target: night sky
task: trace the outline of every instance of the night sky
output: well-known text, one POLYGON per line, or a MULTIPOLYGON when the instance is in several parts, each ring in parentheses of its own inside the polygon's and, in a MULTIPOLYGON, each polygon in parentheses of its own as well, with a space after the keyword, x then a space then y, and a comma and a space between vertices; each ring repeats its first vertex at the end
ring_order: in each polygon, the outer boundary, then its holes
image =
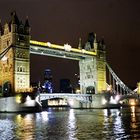
MULTIPOLYGON (((140 15, 140 0, 0 0, 0 17, 3 24, 10 19, 10 11, 16 10, 18 17, 23 20, 28 16, 31 28, 31 38, 34 40, 44 41, 48 41, 52 43, 62 45, 68 43, 73 47, 77 47, 79 38, 81 36, 83 45, 87 39, 87 37, 89 32, 94 32, 97 34, 97 38, 101 38, 104 37, 107 49, 107 60, 110 65, 115 72, 121 80, 129 86, 135 86, 140 80, 140 15)), ((43 80, 43 73, 46 68, 51 68, 53 75, 53 80, 57 89, 59 85, 59 79, 64 78, 70 78, 73 83, 76 79, 75 73, 78 73, 78 62, 76 61, 60 59, 57 59, 50 57, 31 55, 31 81, 37 82, 43 80)))

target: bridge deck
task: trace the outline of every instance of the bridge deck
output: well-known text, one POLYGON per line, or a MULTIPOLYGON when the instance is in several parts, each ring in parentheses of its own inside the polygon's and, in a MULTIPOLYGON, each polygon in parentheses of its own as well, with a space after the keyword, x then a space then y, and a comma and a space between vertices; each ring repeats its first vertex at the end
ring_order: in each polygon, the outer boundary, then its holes
POLYGON ((84 58, 96 56, 96 52, 89 51, 77 49, 75 48, 71 48, 67 49, 65 48, 67 47, 53 44, 51 44, 48 42, 44 43, 46 42, 40 42, 31 40, 30 43, 30 53, 34 54, 45 55, 56 57, 71 59, 78 60, 84 59, 84 58))
POLYGON ((88 94, 78 94, 64 93, 40 93, 40 100, 44 100, 56 98, 60 98, 71 99, 75 99, 83 101, 91 101, 92 99, 92 95, 88 94))

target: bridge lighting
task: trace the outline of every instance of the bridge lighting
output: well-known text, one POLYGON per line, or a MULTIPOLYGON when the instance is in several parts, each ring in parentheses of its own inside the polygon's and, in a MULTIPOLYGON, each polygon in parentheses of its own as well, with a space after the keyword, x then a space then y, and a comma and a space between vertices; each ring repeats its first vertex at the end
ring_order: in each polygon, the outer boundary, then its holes
POLYGON ((76 89, 76 93, 79 94, 81 93, 80 89, 76 89))
POLYGON ((42 112, 41 113, 43 121, 48 121, 49 119, 48 112, 46 111, 42 112))
POLYGON ((104 97, 102 100, 102 103, 103 105, 107 103, 107 101, 104 97))
POLYGON ((107 91, 111 91, 112 89, 112 85, 108 85, 107 90, 107 91))
POLYGON ((131 106, 135 106, 136 104, 136 100, 135 99, 131 99, 130 98, 129 103, 131 106))
POLYGON ((64 47, 65 51, 71 51, 71 46, 68 44, 64 44, 64 47))
POLYGON ((42 47, 51 47, 53 49, 58 49, 62 50, 75 52, 78 53, 83 53, 89 55, 97 55, 96 52, 88 51, 87 51, 83 49, 81 50, 82 49, 73 48, 69 45, 68 44, 64 44, 64 46, 53 44, 52 44, 49 42, 43 42, 32 40, 30 40, 30 44, 32 47, 32 44, 35 48, 36 45, 42 47))
POLYGON ((68 103, 69 103, 70 106, 73 106, 74 104, 74 100, 72 99, 70 99, 68 103))
POLYGON ((38 50, 37 46, 36 48, 35 46, 35 50, 38 50))
POLYGON ((50 47, 51 47, 51 43, 49 42, 47 42, 47 46, 50 47))
POLYGON ((20 104, 21 102, 21 97, 22 96, 18 95, 16 97, 16 103, 20 104))
POLYGON ((138 85, 137 89, 137 93, 140 94, 140 82, 136 85, 138 85))
POLYGON ((82 53, 85 53, 85 49, 82 49, 82 53))
POLYGON ((120 97, 119 95, 116 95, 115 100, 118 101, 119 101, 120 97))
POLYGON ((31 99, 32 98, 28 95, 26 98, 26 101, 30 101, 31 99))
POLYGON ((114 104, 118 104, 117 103, 118 100, 116 100, 112 97, 114 96, 111 96, 110 101, 110 103, 114 104))
POLYGON ((5 56, 0 60, 5 61, 8 59, 6 56, 5 56))

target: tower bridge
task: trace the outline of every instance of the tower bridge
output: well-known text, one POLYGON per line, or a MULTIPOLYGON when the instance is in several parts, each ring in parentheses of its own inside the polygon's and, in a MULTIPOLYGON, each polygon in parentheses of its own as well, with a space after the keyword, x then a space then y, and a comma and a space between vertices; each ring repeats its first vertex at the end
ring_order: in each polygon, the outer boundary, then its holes
MULTIPOLYGON (((0 86, 0 90, 1 96, 13 96, 17 93, 30 91, 30 54, 43 55, 47 56, 58 57, 66 59, 71 59, 79 61, 80 86, 81 95, 73 95, 69 97, 81 98, 81 96, 86 97, 91 97, 85 94, 92 91, 87 89, 92 89, 93 93, 91 94, 98 94, 107 92, 108 88, 115 94, 128 94, 133 93, 120 79, 113 71, 106 61, 106 54, 105 45, 103 40, 98 40, 95 33, 90 33, 87 42, 83 45, 81 44, 81 40, 79 40, 79 44, 78 48, 73 48, 68 44, 60 45, 52 44, 49 42, 43 42, 32 40, 30 40, 30 27, 28 19, 26 19, 24 24, 20 22, 15 12, 11 13, 11 20, 8 24, 6 23, 3 28, 0 22, 0 86), (109 74, 109 81, 107 81, 107 70, 109 74)), ((62 98, 65 96, 61 94, 62 98)), ((44 95, 41 95, 43 99, 44 95)))

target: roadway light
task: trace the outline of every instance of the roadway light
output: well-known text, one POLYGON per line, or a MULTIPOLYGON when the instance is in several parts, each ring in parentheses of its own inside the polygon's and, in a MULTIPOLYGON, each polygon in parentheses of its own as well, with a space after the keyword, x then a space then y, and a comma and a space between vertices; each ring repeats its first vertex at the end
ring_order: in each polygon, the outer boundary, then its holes
POLYGON ((104 97, 102 100, 102 104, 104 105, 108 102, 107 101, 104 97))
POLYGON ((50 47, 51 47, 51 43, 49 42, 47 42, 47 46, 50 47))
POLYGON ((82 53, 85 53, 85 49, 82 49, 82 53))
POLYGON ((37 46, 36 48, 35 46, 35 50, 38 50, 37 46))
POLYGON ((71 50, 71 46, 68 44, 64 44, 64 47, 65 51, 70 51, 71 50))

